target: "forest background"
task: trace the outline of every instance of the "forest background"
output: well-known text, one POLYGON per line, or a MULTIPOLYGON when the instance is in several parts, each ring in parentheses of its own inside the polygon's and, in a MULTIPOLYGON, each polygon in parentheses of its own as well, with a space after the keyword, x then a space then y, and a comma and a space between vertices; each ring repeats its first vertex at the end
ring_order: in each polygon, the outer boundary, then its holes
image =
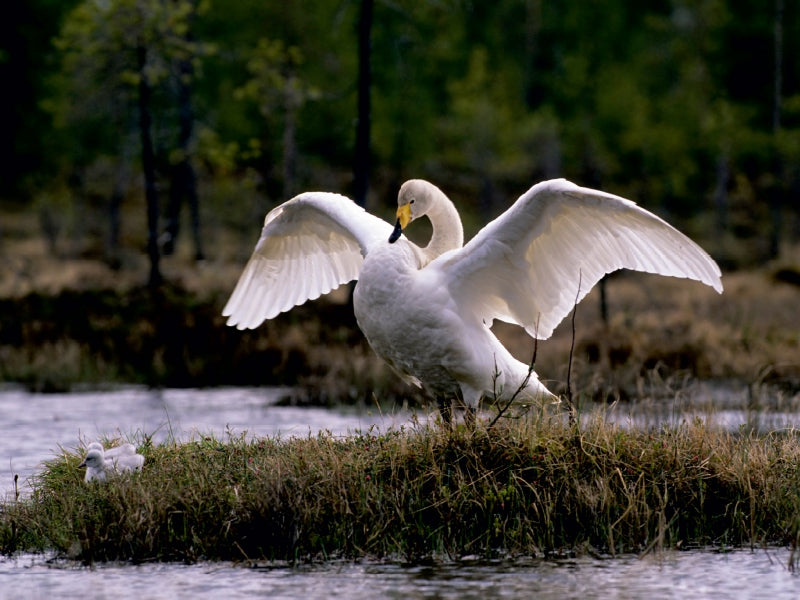
MULTIPOLYGON (((225 331, 218 312, 256 240, 265 212, 300 191, 316 189, 345 193, 380 216, 391 220, 398 186, 407 178, 428 178, 452 197, 464 216, 468 237, 539 179, 563 177, 627 197, 660 214, 701 243, 728 272, 762 267, 795 255, 800 222, 800 4, 789 0, 682 0, 551 2, 545 0, 437 1, 316 0, 291 3, 254 0, 28 0, 0 25, 0 76, 4 89, 0 119, 0 295, 6 304, 0 324, 0 378, 59 388, 77 380, 142 380, 157 384, 218 383, 297 383, 291 372, 307 372, 324 359, 308 359, 307 339, 342 341, 342 331, 291 333, 289 322, 247 338, 225 331), (224 357, 197 358, 200 346, 224 357)), ((345 328, 354 325, 343 310, 334 320, 345 328)))

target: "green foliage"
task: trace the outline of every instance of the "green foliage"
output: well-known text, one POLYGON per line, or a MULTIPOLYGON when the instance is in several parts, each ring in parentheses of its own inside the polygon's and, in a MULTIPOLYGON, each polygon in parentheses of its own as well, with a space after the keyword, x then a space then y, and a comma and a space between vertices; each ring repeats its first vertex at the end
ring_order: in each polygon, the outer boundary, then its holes
POLYGON ((235 93, 237 97, 257 100, 263 117, 268 118, 276 106, 281 107, 287 102, 302 104, 307 99, 312 99, 319 96, 319 92, 313 88, 306 88, 297 78, 296 73, 304 61, 302 51, 296 46, 286 47, 283 42, 269 40, 261 38, 258 42, 247 62, 247 69, 252 77, 235 93))
MULTIPOLYGON (((714 1, 560 3, 503 1, 489 3, 400 1, 375 5, 372 35, 372 188, 377 199, 392 198, 399 182, 408 177, 429 177, 446 188, 461 203, 491 214, 540 178, 562 176, 608 189, 687 218, 715 210, 716 233, 757 237, 776 223, 774 209, 794 210, 787 196, 800 178, 800 100, 800 23, 797 6, 788 3, 778 24, 774 3, 714 1), (775 103, 775 25, 782 25, 781 103, 775 103), (750 211, 750 232, 736 227, 731 216, 752 202, 765 208, 750 211)), ((176 61, 191 59, 195 74, 192 86, 202 187, 216 176, 256 170, 261 180, 259 191, 276 202, 291 188, 332 188, 346 192, 352 164, 356 104, 358 3, 318 0, 297 4, 243 0, 235 3, 185 0, 86 0, 73 6, 39 1, 38 8, 52 23, 65 10, 46 70, 30 76, 48 84, 36 99, 53 117, 53 127, 44 120, 25 134, 47 140, 48 164, 59 163, 59 172, 74 175, 106 156, 128 164, 138 155, 133 91, 140 75, 134 49, 146 44, 148 60, 144 73, 155 90, 153 111, 157 154, 162 165, 176 159, 175 93, 176 61)))
MULTIPOLYGON (((176 64, 183 60, 194 61, 199 67, 199 57, 213 53, 212 43, 194 41, 190 35, 190 23, 204 12, 204 5, 188 0, 165 2, 161 0, 115 0, 108 2, 82 2, 65 17, 60 34, 53 41, 61 69, 50 81, 51 95, 42 100, 42 106, 52 114, 55 128, 64 132, 64 168, 71 169, 89 164, 108 154, 126 162, 139 153, 136 129, 139 117, 137 106, 137 87, 142 76, 152 88, 163 90, 159 98, 161 114, 166 110, 169 94, 164 88, 171 78, 191 76, 176 70, 176 64), (141 67, 139 49, 146 52, 146 63, 141 67)), ((160 136, 167 135, 176 128, 161 118, 160 136)))

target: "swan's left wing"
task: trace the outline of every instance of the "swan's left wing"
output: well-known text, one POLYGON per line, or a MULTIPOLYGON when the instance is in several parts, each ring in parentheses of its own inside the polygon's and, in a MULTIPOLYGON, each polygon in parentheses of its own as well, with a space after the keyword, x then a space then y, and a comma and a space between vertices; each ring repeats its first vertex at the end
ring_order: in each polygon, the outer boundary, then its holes
POLYGON ((488 323, 497 319, 521 325, 533 336, 546 340, 574 306, 576 298, 579 302, 605 274, 623 268, 697 280, 722 292, 719 267, 697 244, 658 217, 628 200, 606 193, 581 187, 561 179, 538 183, 517 200, 509 210, 487 225, 464 247, 441 256, 426 267, 440 270, 459 308, 488 323))
POLYGON ((240 329, 253 328, 283 312, 310 299, 314 299, 340 285, 358 278, 364 257, 376 243, 386 243, 393 229, 390 224, 368 213, 348 198, 337 194, 322 192, 308 192, 289 200, 267 214, 260 238, 223 312, 228 318, 228 325, 234 325, 240 329))

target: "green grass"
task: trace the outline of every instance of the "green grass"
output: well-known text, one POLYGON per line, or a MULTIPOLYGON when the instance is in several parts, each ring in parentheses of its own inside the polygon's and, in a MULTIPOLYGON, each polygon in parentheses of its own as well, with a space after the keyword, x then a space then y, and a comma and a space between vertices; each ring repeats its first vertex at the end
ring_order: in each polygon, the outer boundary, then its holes
POLYGON ((32 496, 4 505, 0 517, 0 549, 3 553, 50 550, 84 562, 105 561, 287 560, 298 561, 369 557, 413 561, 435 556, 547 555, 566 552, 645 552, 654 548, 778 544, 796 544, 800 530, 800 436, 794 431, 766 434, 722 432, 699 421, 656 431, 628 430, 595 419, 572 427, 559 417, 504 421, 491 429, 481 422, 473 432, 459 426, 453 432, 417 424, 380 434, 370 431, 341 438, 326 434, 304 438, 205 437, 188 443, 140 444, 146 460, 143 472, 115 478, 105 484, 85 484, 79 469, 80 454, 67 451, 50 462, 35 481, 32 496))

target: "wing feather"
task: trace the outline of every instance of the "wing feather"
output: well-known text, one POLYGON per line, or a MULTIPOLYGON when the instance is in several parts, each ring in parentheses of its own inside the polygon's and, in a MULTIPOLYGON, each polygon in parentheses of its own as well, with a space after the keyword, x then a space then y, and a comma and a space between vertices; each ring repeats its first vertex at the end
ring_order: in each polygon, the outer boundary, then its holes
POLYGON ((229 317, 228 324, 243 329, 256 327, 264 321, 331 290, 358 277, 364 257, 377 243, 386 243, 393 228, 390 224, 368 213, 349 199, 341 195, 324 192, 308 192, 300 195, 274 209, 266 217, 260 238, 222 314, 229 317))
POLYGON ((606 193, 577 186, 565 180, 551 180, 533 186, 509 210, 486 226, 464 247, 441 256, 426 268, 441 270, 453 297, 463 310, 486 322, 498 319, 522 325, 532 335, 545 340, 571 310, 576 300, 580 301, 604 275, 622 268, 697 280, 721 292, 720 270, 710 256, 691 240, 658 217, 628 200, 606 193))

